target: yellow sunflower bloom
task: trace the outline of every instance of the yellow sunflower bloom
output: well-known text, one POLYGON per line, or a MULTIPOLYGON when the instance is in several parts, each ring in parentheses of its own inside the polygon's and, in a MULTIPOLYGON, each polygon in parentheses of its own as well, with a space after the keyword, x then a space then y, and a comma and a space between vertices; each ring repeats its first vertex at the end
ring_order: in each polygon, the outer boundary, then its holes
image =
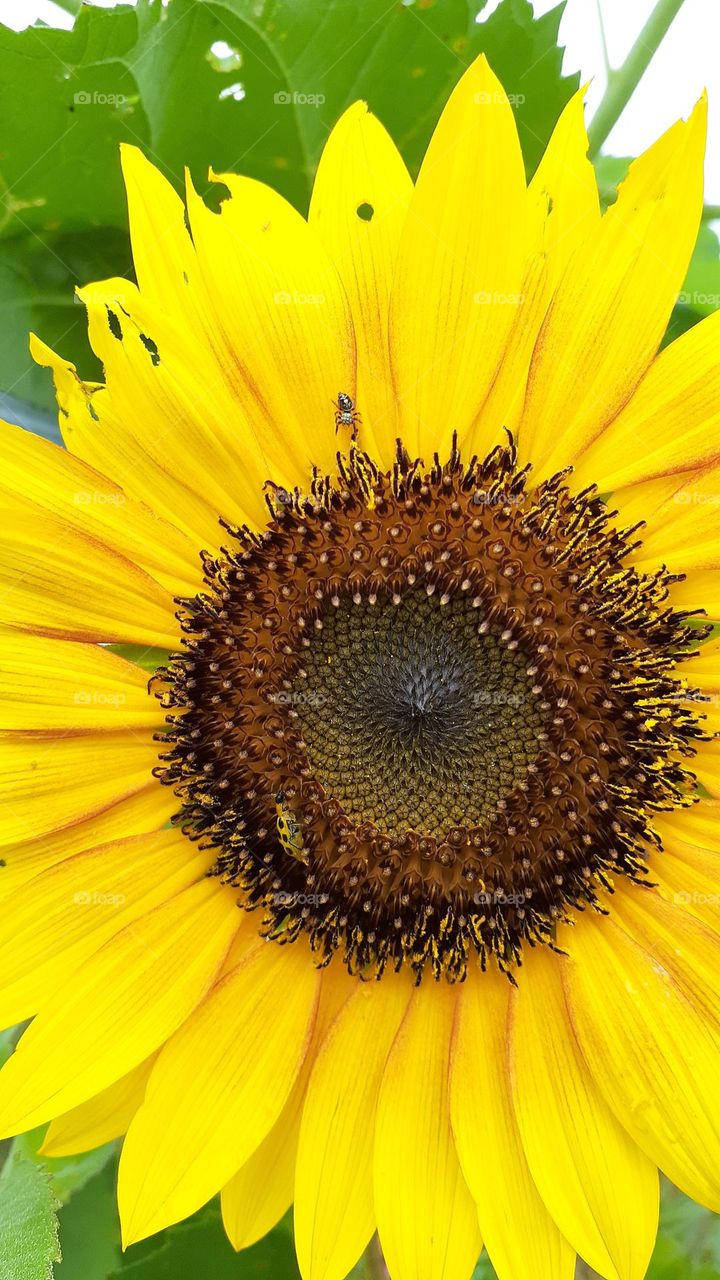
POLYGON ((118 1192, 125 1244, 184 1219, 220 1191, 227 1235, 238 1250, 260 1238, 293 1203, 298 1257, 304 1280, 343 1280, 377 1230, 392 1280, 465 1280, 484 1245, 501 1280, 571 1280, 577 1254, 607 1280, 642 1280, 656 1237, 659 1168, 687 1194, 720 1211, 719 827, 718 646, 707 620, 720 619, 720 540, 710 515, 720 499, 720 314, 707 319, 657 355, 701 218, 705 103, 634 162, 613 206, 601 216, 578 94, 563 113, 535 178, 526 186, 512 107, 483 58, 453 91, 414 186, 392 141, 362 103, 349 108, 332 132, 321 160, 307 221, 262 183, 223 173, 221 212, 210 211, 188 182, 186 204, 136 149, 123 151, 137 284, 113 278, 80 291, 106 382, 96 386, 34 338, 35 359, 53 370, 66 452, 9 425, 2 428, 0 603, 2 1025, 33 1019, 0 1075, 0 1131, 7 1136, 51 1120, 43 1150, 59 1157, 123 1136, 118 1192), (152 675, 123 653, 140 645, 152 675))

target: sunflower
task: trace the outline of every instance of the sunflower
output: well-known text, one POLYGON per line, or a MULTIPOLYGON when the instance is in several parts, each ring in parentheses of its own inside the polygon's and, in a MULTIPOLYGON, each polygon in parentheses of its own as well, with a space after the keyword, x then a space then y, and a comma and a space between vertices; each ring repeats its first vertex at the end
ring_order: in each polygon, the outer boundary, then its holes
POLYGON ((484 1245, 501 1280, 570 1280, 578 1254, 606 1280, 641 1280, 658 1226, 658 1169, 699 1202, 720 1211, 720 1004, 716 988, 720 897, 718 648, 709 619, 720 618, 719 314, 657 353, 696 238, 701 213, 705 102, 634 162, 614 204, 601 216, 578 94, 561 115, 538 171, 527 186, 511 105, 484 59, 476 61, 451 94, 414 186, 392 141, 362 102, 347 110, 326 142, 307 220, 261 182, 219 173, 220 212, 211 211, 188 182, 186 203, 135 148, 122 152, 137 282, 113 278, 79 291, 106 382, 93 385, 34 337, 34 357, 53 372, 66 451, 6 424, 2 430, 1 644, 2 1025, 33 1019, 0 1075, 0 1127, 7 1136, 50 1121, 43 1151, 59 1157, 123 1136, 118 1197, 126 1245, 185 1218, 220 1191, 226 1232, 237 1250, 262 1237, 293 1203, 297 1252, 305 1280, 343 1280, 377 1230, 392 1280, 464 1280, 484 1245))

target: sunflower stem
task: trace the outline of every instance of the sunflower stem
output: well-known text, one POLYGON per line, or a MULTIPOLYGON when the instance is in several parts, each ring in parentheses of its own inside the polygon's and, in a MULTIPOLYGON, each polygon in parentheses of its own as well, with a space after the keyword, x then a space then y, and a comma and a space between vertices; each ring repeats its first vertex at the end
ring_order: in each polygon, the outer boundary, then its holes
POLYGON ((367 1247, 363 1256, 364 1272, 369 1280, 389 1280, 389 1272, 383 1255, 378 1236, 374 1235, 367 1247))
POLYGON ((622 65, 609 71, 606 89, 589 127, 590 151, 591 156, 596 155, 628 103, 685 0, 657 0, 653 10, 622 65))

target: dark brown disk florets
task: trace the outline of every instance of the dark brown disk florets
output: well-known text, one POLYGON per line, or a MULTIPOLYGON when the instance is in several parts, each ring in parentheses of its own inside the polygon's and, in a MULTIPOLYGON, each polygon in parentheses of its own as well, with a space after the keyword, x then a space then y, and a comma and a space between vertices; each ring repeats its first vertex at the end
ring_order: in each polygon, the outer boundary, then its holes
POLYGON ((168 720, 158 777, 177 791, 182 829, 216 851, 215 873, 238 887, 241 904, 262 911, 262 932, 288 942, 305 930, 321 963, 339 950, 352 973, 369 976, 403 964, 453 980, 463 977, 472 952, 509 972, 520 960, 523 942, 553 944, 555 926, 574 908, 593 903, 615 874, 643 880, 656 812, 689 802, 696 783, 686 764, 703 732, 687 704, 691 694, 675 670, 703 636, 687 615, 667 607, 669 573, 640 574, 626 564, 636 530, 618 531, 594 488, 573 495, 563 472, 533 489, 510 444, 464 466, 454 446, 449 460, 426 471, 399 447, 393 471, 383 474, 358 450, 339 460, 336 479, 315 475, 308 494, 268 487, 269 524, 262 533, 227 526, 231 542, 218 558, 203 555, 207 591, 181 603, 185 646, 156 677, 168 720))

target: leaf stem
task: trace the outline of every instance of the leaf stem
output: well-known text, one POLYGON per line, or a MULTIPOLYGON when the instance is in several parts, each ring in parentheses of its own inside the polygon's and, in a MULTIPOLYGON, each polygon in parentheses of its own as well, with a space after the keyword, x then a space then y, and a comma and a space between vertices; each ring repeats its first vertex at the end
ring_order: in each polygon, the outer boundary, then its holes
POLYGON ((657 0, 653 10, 622 65, 609 72, 606 89, 589 127, 590 155, 596 155, 628 103, 652 59, 683 4, 685 0, 657 0))
POLYGON ((609 80, 612 73, 612 69, 609 57, 605 26, 602 8, 601 0, 596 0, 596 6, 598 22, 601 38, 601 43, 604 67, 607 79, 609 80))

